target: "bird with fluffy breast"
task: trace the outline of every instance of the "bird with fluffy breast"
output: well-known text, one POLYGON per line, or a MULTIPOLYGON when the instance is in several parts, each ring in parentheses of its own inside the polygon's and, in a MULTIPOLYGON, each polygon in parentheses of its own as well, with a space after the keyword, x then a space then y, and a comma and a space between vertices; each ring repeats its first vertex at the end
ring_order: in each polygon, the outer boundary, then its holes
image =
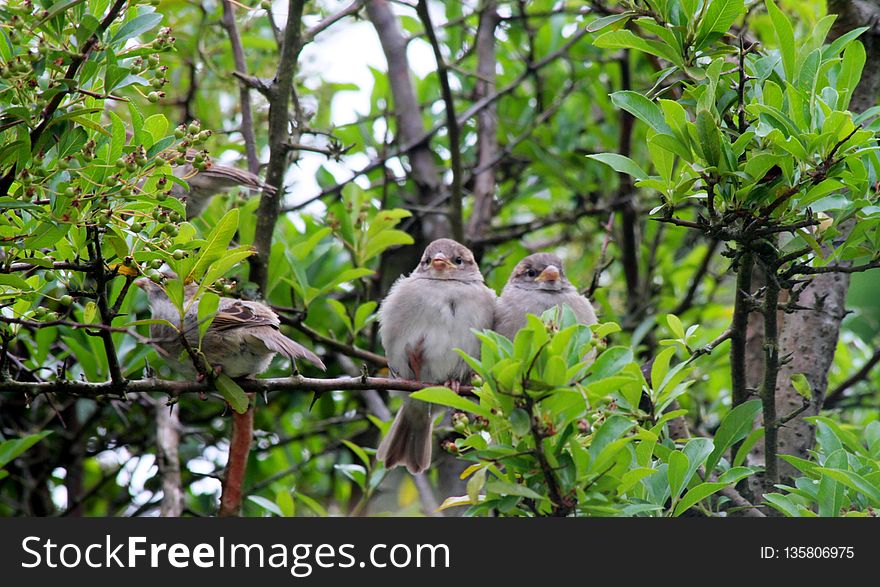
POLYGON ((526 314, 541 316, 545 311, 557 306, 567 305, 572 309, 579 323, 587 325, 595 324, 597 320, 595 311, 591 303, 570 283, 565 274, 562 261, 557 255, 548 253, 537 253, 528 256, 516 265, 496 304, 494 330, 513 341, 519 330, 526 326, 526 314))
MULTIPOLYGON (((455 386, 471 377, 469 365, 453 350, 457 348, 472 356, 479 352, 479 342, 471 330, 490 329, 494 317, 495 293, 484 284, 483 277, 471 251, 463 245, 451 239, 439 239, 428 245, 414 271, 394 283, 379 310, 380 336, 392 375, 397 378, 455 386)), ((430 405, 408 397, 378 449, 377 458, 389 468, 403 464, 413 474, 422 472, 430 466, 432 447, 432 422, 430 405)))

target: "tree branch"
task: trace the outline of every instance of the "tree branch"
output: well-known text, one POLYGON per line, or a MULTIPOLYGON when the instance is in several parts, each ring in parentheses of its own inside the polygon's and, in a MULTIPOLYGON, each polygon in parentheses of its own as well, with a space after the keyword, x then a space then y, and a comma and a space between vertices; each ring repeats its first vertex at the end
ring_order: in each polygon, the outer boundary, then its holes
MULTIPOLYGON (((467 240, 471 242, 485 235, 491 223, 496 185, 493 160, 497 157, 498 147, 497 113, 494 105, 477 114, 477 169, 474 173, 473 206, 467 230, 467 240)), ((481 9, 481 14, 476 38, 477 68, 478 79, 475 85, 475 98, 480 99, 494 92, 496 85, 496 73, 495 30, 499 21, 496 0, 484 0, 481 9)), ((475 252, 480 258, 482 246, 475 252)))
MULTIPOLYGON (((248 169, 251 173, 258 174, 260 166, 256 148, 256 139, 253 124, 252 109, 250 95, 250 87, 241 80, 239 84, 240 96, 240 106, 242 119, 241 124, 241 131, 245 145, 248 169)), ((247 65, 241 40, 236 24, 234 10, 230 0, 223 0, 223 15, 221 22, 226 30, 230 40, 236 71, 247 76, 247 65)))
MULTIPOLYGON (((0 393, 23 394, 32 397, 53 393, 62 393, 77 397, 87 397, 95 399, 129 399, 127 394, 163 393, 175 398, 184 394, 202 394, 213 391, 211 382, 176 381, 153 379, 127 380, 120 384, 111 382, 92 382, 69 380, 46 381, 42 382, 0 381, 0 393)), ((393 390, 407 393, 438 385, 419 381, 374 377, 343 377, 322 379, 295 375, 290 377, 237 381, 243 390, 250 393, 285 392, 298 392, 327 393, 336 391, 393 390)), ((460 386, 461 395, 469 395, 473 391, 471 386, 460 386)))
MULTIPOLYGON (((255 253, 250 259, 250 280, 256 283, 263 295, 269 295, 265 290, 268 282, 268 266, 275 226, 280 213, 280 202, 284 195, 284 174, 287 168, 289 151, 285 145, 292 140, 289 128, 289 105, 294 94, 293 82, 302 45, 301 31, 304 0, 289 0, 287 20, 281 50, 281 54, 274 81, 269 90, 269 110, 268 121, 270 158, 266 174, 266 182, 276 190, 263 190, 258 208, 254 244, 255 253)), ((293 142, 299 142, 297 129, 293 142)), ((297 121, 300 115, 297 111, 297 121)))
POLYGON ((449 81, 449 72, 431 21, 427 0, 419 0, 416 10, 424 27, 435 58, 442 97, 445 107, 446 123, 449 141, 451 174, 450 199, 451 199, 449 215, 451 220, 452 237, 458 241, 464 241, 462 202, 462 171, 461 158, 460 131, 455 112, 455 106, 449 81))

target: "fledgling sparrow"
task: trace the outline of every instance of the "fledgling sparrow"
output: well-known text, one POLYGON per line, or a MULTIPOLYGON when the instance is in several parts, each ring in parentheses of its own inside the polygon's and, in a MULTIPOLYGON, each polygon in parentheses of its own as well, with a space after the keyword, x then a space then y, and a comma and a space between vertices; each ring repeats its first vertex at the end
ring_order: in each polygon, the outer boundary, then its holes
POLYGON ((267 184, 258 176, 246 170, 207 161, 205 169, 200 171, 194 168, 191 161, 194 154, 187 152, 187 164, 175 166, 173 172, 175 176, 184 179, 188 184, 189 190, 175 183, 171 188, 172 195, 180 199, 186 198, 186 214, 189 219, 199 215, 207 206, 216 194, 238 187, 247 188, 254 191, 264 191, 274 195, 275 188, 267 184))
MULTIPOLYGON (((379 310, 380 336, 393 377, 456 386, 470 376, 470 367, 453 349, 458 348, 470 355, 478 354, 479 342, 470 329, 482 330, 492 327, 496 294, 486 286, 471 250, 451 239, 439 239, 429 244, 414 271, 394 283, 379 310)), ((408 397, 378 449, 377 458, 389 468, 403 464, 413 474, 422 472, 430 465, 432 446, 432 422, 430 405, 408 397)))
POLYGON ((512 341, 519 330, 525 326, 527 313, 539 316, 547 310, 556 306, 568 305, 574 312, 579 323, 587 325, 596 324, 597 318, 593 306, 567 279, 561 259, 556 255, 548 253, 536 253, 525 258, 515 267, 496 304, 494 330, 512 341))
MULTIPOLYGON (((221 297, 214 318, 203 337, 201 349, 209 364, 232 378, 243 377, 252 378, 266 370, 275 354, 280 353, 292 360, 303 358, 325 371, 325 366, 319 357, 301 345, 282 334, 279 329, 280 322, 278 316, 267 306, 258 302, 221 297)), ((167 362, 175 370, 189 377, 195 377, 196 371, 188 357, 181 357, 185 350, 178 331, 166 324, 152 324, 150 328, 153 342, 162 351, 167 362)), ((165 320, 180 327, 180 314, 169 298, 163 286, 143 278, 134 282, 147 293, 153 319, 165 320)), ((187 308, 183 323, 185 338, 192 348, 198 347, 198 299, 187 308)), ((184 294, 188 304, 199 289, 195 284, 185 286, 184 294)))

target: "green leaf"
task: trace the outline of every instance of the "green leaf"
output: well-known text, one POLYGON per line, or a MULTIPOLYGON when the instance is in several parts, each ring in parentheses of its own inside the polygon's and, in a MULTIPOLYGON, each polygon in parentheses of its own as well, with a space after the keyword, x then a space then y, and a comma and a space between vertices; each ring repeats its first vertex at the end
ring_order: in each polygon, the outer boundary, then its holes
POLYGON ((727 449, 734 444, 747 436, 752 430, 755 417, 761 409, 761 401, 756 399, 748 401, 736 407, 725 417, 715 435, 715 448, 706 461, 706 472, 711 473, 727 449))
POLYGON ((667 474, 671 493, 673 500, 677 499, 685 485, 687 472, 690 467, 690 462, 687 456, 683 452, 673 451, 669 454, 667 474))
POLYGON ((586 27, 585 27, 588 32, 593 33, 597 32, 613 24, 632 17, 636 13, 629 11, 617 14, 613 14, 599 18, 588 23, 586 27))
POLYGON ((717 123, 712 115, 706 110, 700 110, 697 116, 696 122, 698 134, 704 157, 709 167, 719 167, 721 163, 721 138, 717 123))
POLYGON ((491 481, 486 484, 486 490, 490 492, 502 495, 510 495, 528 498, 540 501, 546 500, 548 498, 540 494, 529 488, 524 485, 500 481, 491 481))
POLYGON ((611 94, 612 101, 614 105, 627 111, 640 120, 646 123, 658 133, 673 135, 672 131, 665 121, 662 112, 658 106, 643 95, 636 91, 619 91, 611 94))
POLYGON ((798 394, 808 400, 812 400, 812 392, 810 384, 805 375, 800 373, 791 374, 791 383, 798 394))
POLYGON ((594 42, 595 46, 608 49, 633 49, 663 58, 679 67, 683 67, 684 63, 678 47, 671 46, 667 43, 643 38, 626 29, 610 31, 599 36, 594 42))
POLYGON ((37 443, 51 434, 51 431, 44 431, 39 433, 16 439, 12 439, 0 442, 0 470, 37 443))
POLYGON ((777 41, 781 55, 786 79, 793 82, 797 78, 796 63, 796 47, 793 29, 791 23, 787 17, 772 0, 766 0, 765 4, 772 21, 777 41))
POLYGON ((747 467, 734 467, 724 472, 718 479, 719 482, 729 484, 734 484, 756 472, 752 469, 747 467))
POLYGON ((616 414, 612 414, 595 434, 588 450, 593 461, 596 461, 603 450, 613 442, 619 439, 626 433, 636 425, 627 418, 616 414))
POLYGON ((199 299, 197 316, 199 328, 199 346, 201 349, 201 343, 206 331, 210 326, 217 312, 219 304, 219 297, 216 293, 210 292, 205 292, 199 299))
POLYGON ((363 449, 359 446, 348 440, 342 440, 343 444, 345 444, 364 464, 368 471, 371 466, 371 462, 369 457, 363 449))
POLYGON ((764 495, 764 498, 767 503, 788 517, 801 517, 798 506, 786 495, 778 493, 770 493, 764 495))
POLYGON ((32 290, 31 286, 22 278, 13 274, 0 274, 0 291, 5 291, 7 287, 20 292, 30 291, 32 290))
POLYGON ((587 158, 595 160, 605 164, 620 173, 625 173, 637 179, 644 179, 650 176, 629 157, 613 153, 601 153, 597 154, 588 155, 587 158))
POLYGON ((435 404, 442 405, 488 418, 491 418, 492 414, 489 409, 476 403, 462 397, 449 388, 443 387, 430 387, 412 393, 409 397, 435 404))
POLYGON ((238 227, 239 211, 236 207, 225 214, 211 231, 206 239, 206 243, 201 249, 192 268, 184 281, 189 282, 195 280, 199 280, 211 264, 223 257, 238 227))
POLYGON ((668 372, 671 359, 675 352, 675 347, 670 347, 660 352, 655 358, 651 366, 651 387, 656 391, 660 391, 662 383, 668 372))
POLYGON ((402 231, 394 229, 389 229, 368 240, 362 260, 360 261, 365 262, 380 254, 392 246, 409 245, 414 244, 414 239, 408 234, 402 231))
POLYGON ((293 517, 295 514, 295 503, 293 497, 287 489, 276 492, 275 502, 279 508, 283 517, 293 517))
POLYGON ((366 485, 366 471, 363 466, 355 464, 334 464, 334 469, 343 473, 347 477, 353 481, 362 489, 364 489, 366 485))
POLYGON ((354 331, 358 332, 364 328, 371 317, 373 317, 375 311, 378 305, 376 301, 369 301, 359 306, 355 314, 354 325, 354 331))
POLYGON ((617 346, 609 348, 599 356, 599 357, 589 368, 589 375, 587 379, 591 382, 607 377, 618 374, 628 363, 632 362, 633 358, 632 350, 628 347, 617 346))
POLYGON ((249 404, 249 400, 247 395, 239 385, 227 375, 221 373, 216 377, 214 381, 217 388, 220 393, 233 409, 238 413, 243 414, 248 410, 249 404))
POLYGON ((257 495, 251 495, 246 498, 266 511, 276 516, 283 517, 284 515, 278 505, 274 502, 264 497, 257 495))
POLYGON ((523 408, 516 408, 510 413, 509 420, 513 431, 518 437, 523 437, 529 434, 531 427, 530 425, 531 419, 528 413, 523 408))
POLYGON ((667 314, 666 318, 667 324, 671 331, 677 338, 681 339, 685 339, 685 330, 679 318, 673 314, 667 314))
MULTIPOLYGON (((734 22, 742 13, 744 9, 744 0, 712 0, 708 6, 698 28, 699 33, 697 36, 698 41, 704 39, 711 33, 726 33, 734 22)), ((701 43, 697 42, 698 48, 701 43)))
POLYGON ((880 487, 871 483, 860 475, 854 472, 842 469, 823 467, 817 467, 816 471, 824 475, 826 475, 860 493, 867 497, 873 507, 880 507, 880 487))
POLYGON ((83 313, 83 321, 88 324, 93 323, 97 313, 97 306, 94 301, 89 301, 85 305, 83 313))
POLYGON ((729 483, 715 482, 710 483, 702 483, 690 489, 676 506, 672 516, 678 517, 694 505, 711 495, 729 485, 729 483))
POLYGON ((486 482, 487 472, 486 466, 481 466, 468 481, 466 485, 467 493, 472 504, 476 504, 479 502, 480 494, 486 482))
POLYGON ((109 42, 111 44, 120 43, 150 30, 159 24, 163 18, 162 14, 154 13, 148 13, 137 16, 121 25, 109 42))
POLYGON ((848 108, 851 100, 852 95, 861 78, 862 71, 866 62, 866 53, 863 45, 859 42, 855 42, 848 46, 844 52, 837 79, 836 88, 838 92, 839 96, 837 108, 841 110, 848 108))
MULTIPOLYGON (((763 427, 760 427, 753 430, 752 431, 741 444, 736 454, 732 463, 732 466, 737 467, 746 461, 745 460, 751 449, 764 435, 765 431, 763 427)), ((780 456, 784 459, 784 454, 780 456)))

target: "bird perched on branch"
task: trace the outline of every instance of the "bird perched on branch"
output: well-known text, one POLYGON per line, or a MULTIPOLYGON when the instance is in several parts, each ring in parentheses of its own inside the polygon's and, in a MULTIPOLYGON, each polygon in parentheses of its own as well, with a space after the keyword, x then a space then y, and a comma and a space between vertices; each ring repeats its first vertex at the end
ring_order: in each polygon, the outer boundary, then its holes
MULTIPOLYGON (((471 356, 479 352, 479 342, 470 329, 482 330, 492 327, 496 294, 486 286, 471 250, 451 239, 439 239, 429 244, 414 271, 408 276, 399 278, 392 286, 379 311, 380 335, 393 377, 444 384, 455 388, 470 376, 470 367, 453 349, 458 348, 471 356)), ((422 472, 431 464, 432 424, 430 405, 408 397, 378 449, 377 458, 389 468, 403 464, 413 474, 422 472)))
POLYGON ((567 305, 573 310, 578 322, 587 325, 596 324, 597 318, 593 306, 566 278, 562 262, 557 255, 546 253, 537 253, 524 258, 514 269, 497 302, 494 327, 495 331, 512 340, 520 329, 526 325, 526 314, 534 314, 540 316, 547 310, 556 306, 567 305))
POLYGON ((256 191, 263 191, 271 195, 275 193, 275 188, 267 184, 258 176, 248 171, 233 167, 214 163, 207 159, 203 162, 206 168, 200 170, 196 169, 193 165, 196 152, 190 150, 186 154, 187 163, 175 166, 173 172, 176 177, 183 179, 187 182, 189 189, 174 183, 171 189, 172 195, 180 199, 186 198, 186 211, 188 219, 199 215, 207 206, 212 198, 216 195, 234 188, 241 187, 256 191))
MULTIPOLYGON (((292 361, 303 358, 325 371, 325 366, 319 357, 305 347, 283 335, 279 330, 280 318, 267 306, 259 302, 220 297, 217 311, 202 340, 201 350, 210 366, 233 378, 240 377, 252 378, 267 369, 276 353, 281 353, 292 361)), ((167 324, 151 324, 151 336, 155 345, 162 351, 171 367, 187 376, 193 377, 197 374, 191 360, 181 357, 185 349, 178 330, 167 324)), ((153 320, 166 320, 180 329, 180 314, 169 298, 164 287, 148 279, 143 278, 134 282, 147 293, 153 320)), ((198 286, 191 284, 184 289, 186 311, 182 329, 187 342, 194 350, 199 344, 198 311, 199 300, 190 303, 197 292, 198 286)))

